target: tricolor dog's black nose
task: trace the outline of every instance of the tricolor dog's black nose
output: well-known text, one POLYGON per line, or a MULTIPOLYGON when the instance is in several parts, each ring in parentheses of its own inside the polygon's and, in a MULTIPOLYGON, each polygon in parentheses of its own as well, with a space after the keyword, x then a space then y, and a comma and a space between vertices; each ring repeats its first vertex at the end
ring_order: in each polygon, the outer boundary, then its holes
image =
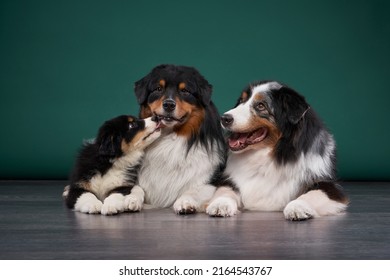
POLYGON ((174 111, 176 106, 176 102, 174 100, 170 99, 167 99, 163 101, 163 105, 162 105, 165 111, 170 112, 174 111))
POLYGON ((228 127, 231 126, 234 120, 233 116, 229 114, 225 114, 221 116, 221 122, 224 127, 228 127))

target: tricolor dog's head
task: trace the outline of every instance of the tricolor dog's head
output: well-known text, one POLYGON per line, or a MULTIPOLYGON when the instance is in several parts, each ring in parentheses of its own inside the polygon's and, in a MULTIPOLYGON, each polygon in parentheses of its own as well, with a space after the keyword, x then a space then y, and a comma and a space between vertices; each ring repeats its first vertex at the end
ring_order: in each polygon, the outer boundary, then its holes
POLYGON ((135 83, 135 93, 138 101, 141 106, 140 116, 143 118, 152 117, 165 127, 171 128, 179 135, 190 135, 199 130, 199 128, 205 117, 205 112, 204 108, 210 103, 212 87, 198 71, 194 68, 185 66, 167 65, 159 65, 153 69, 148 75, 135 83))
POLYGON ((262 148, 267 147, 274 148, 282 137, 288 137, 306 113, 309 107, 304 98, 293 90, 275 81, 261 81, 250 85, 244 89, 235 107, 224 114, 221 118, 222 126, 229 131, 228 145, 233 152, 240 152, 245 150, 262 148))
POLYGON ((113 158, 117 158, 132 152, 132 151, 144 149, 160 136, 161 132, 156 123, 149 118, 147 119, 139 119, 133 116, 126 115, 122 115, 107 121, 100 127, 96 141, 99 148, 99 155, 106 156, 113 158))

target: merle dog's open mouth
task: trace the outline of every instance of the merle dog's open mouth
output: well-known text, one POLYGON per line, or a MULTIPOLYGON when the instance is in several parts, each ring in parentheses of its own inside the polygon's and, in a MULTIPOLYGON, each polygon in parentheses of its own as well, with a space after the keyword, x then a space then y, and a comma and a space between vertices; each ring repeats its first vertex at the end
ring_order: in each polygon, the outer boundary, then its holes
POLYGON ((228 137, 228 142, 229 148, 233 151, 239 151, 245 149, 247 146, 255 144, 260 142, 264 140, 267 136, 268 132, 267 128, 263 127, 261 127, 251 132, 243 132, 245 133, 237 132, 230 132, 229 139, 228 137))

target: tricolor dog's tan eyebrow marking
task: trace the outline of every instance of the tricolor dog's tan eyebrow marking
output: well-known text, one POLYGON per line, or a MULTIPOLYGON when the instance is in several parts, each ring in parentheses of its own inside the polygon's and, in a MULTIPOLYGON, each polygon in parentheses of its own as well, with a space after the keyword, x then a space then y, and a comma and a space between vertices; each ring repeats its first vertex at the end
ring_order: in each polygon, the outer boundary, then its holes
POLYGON ((186 83, 182 82, 180 83, 179 84, 179 90, 182 90, 186 88, 186 83))
POLYGON ((165 88, 166 84, 166 81, 163 79, 162 78, 159 82, 160 87, 165 88))
POLYGON ((131 117, 128 117, 128 122, 133 122, 135 120, 131 117))

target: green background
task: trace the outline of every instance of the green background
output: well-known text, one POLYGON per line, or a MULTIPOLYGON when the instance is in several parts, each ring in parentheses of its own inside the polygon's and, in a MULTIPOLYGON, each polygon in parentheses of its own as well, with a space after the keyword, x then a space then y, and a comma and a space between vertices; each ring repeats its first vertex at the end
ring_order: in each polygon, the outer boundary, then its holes
POLYGON ((213 99, 221 113, 233 106, 239 93, 249 81, 264 79, 276 79, 289 85, 304 95, 315 110, 320 114, 335 137, 338 145, 338 167, 340 180, 390 180, 389 80, 390 50, 390 1, 212 1, 208 0, 182 1, 101 1, 7 0, 0 3, 0 179, 67 179, 81 141, 94 137, 97 129, 104 120, 123 113, 139 114, 133 91, 133 83, 145 75, 157 64, 168 63, 196 66, 214 87, 213 99))

